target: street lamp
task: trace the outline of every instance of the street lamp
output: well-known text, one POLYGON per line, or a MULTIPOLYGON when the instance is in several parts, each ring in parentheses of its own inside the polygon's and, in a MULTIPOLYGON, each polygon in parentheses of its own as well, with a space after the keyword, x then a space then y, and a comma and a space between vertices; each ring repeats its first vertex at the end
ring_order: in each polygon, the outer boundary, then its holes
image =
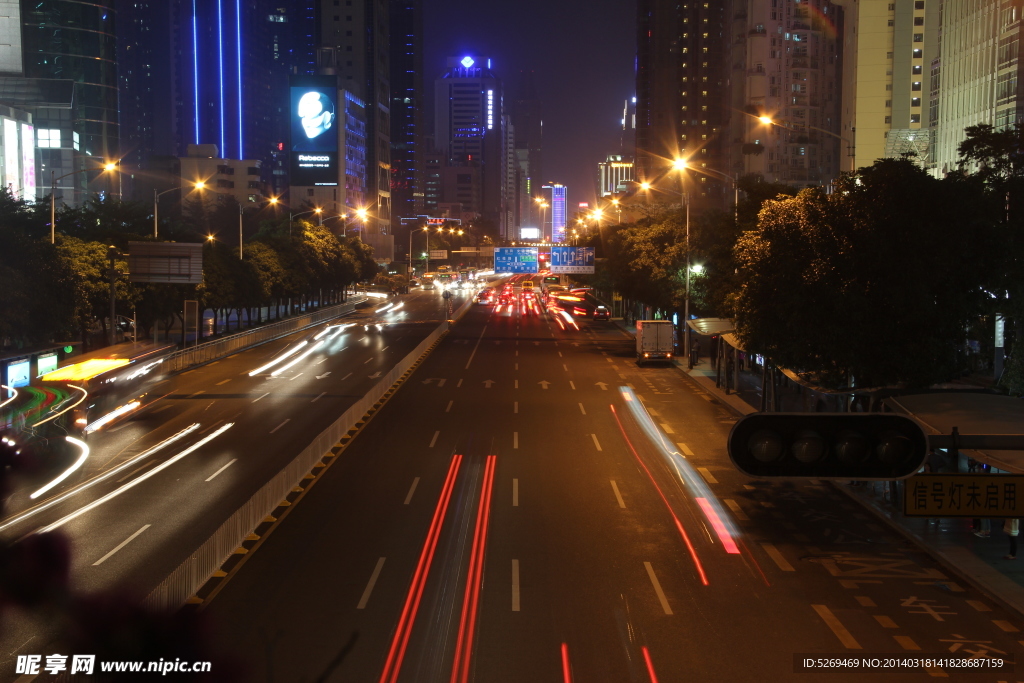
MULTIPOLYGON (((178 186, 169 189, 159 193, 155 187, 154 190, 154 239, 158 239, 158 207, 159 197, 165 194, 183 189, 182 187, 178 186)), ((199 181, 194 184, 194 189, 199 190, 203 190, 205 187, 205 182, 199 181)))
POLYGON ((617 221, 621 226, 621 204, 619 198, 614 198, 610 201, 615 208, 617 212, 617 221))
MULTIPOLYGON (((85 168, 74 171, 58 177, 54 177, 55 170, 51 169, 51 244, 55 243, 55 197, 56 181, 60 180, 67 177, 91 170, 97 170, 85 168)), ((116 170, 118 165, 117 162, 106 162, 100 170, 103 172, 107 172, 116 170)))
MULTIPOLYGON (((293 214, 290 209, 289 214, 289 233, 291 236, 291 224, 294 219, 307 214, 313 213, 322 214, 323 209, 318 207, 313 209, 293 214)), ((271 201, 272 204, 276 204, 277 202, 276 198, 272 198, 271 201)), ((322 226, 322 215, 321 214, 320 225, 322 226)))
POLYGON ((368 218, 368 209, 364 208, 359 208, 355 210, 356 217, 361 221, 363 225, 359 228, 359 239, 361 242, 361 236, 368 218))
POLYGON ((854 156, 855 146, 853 142, 840 134, 818 127, 807 125, 802 125, 798 128, 778 122, 766 115, 754 117, 766 126, 777 126, 794 132, 798 132, 800 128, 804 128, 817 131, 838 139, 844 142, 848 145, 848 156, 854 156))
POLYGON ((685 207, 685 234, 686 268, 684 310, 684 352, 687 359, 688 369, 693 367, 690 351, 690 336, 688 327, 690 296, 690 280, 691 274, 689 237, 690 229, 690 206, 685 187, 686 170, 689 166, 687 160, 682 158, 676 158, 673 163, 673 168, 679 172, 681 200, 685 207))

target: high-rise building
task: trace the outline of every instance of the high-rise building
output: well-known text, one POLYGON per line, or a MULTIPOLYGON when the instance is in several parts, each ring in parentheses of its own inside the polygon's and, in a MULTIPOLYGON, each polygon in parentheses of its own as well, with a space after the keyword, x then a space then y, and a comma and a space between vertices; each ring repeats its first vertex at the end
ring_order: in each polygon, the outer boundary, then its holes
MULTIPOLYGON (((728 78, 728 41, 725 19, 725 4, 698 1, 680 3, 675 0, 638 0, 636 80, 636 168, 638 180, 676 188, 679 183, 673 178, 672 161, 680 157, 687 158, 694 167, 726 171, 725 130, 730 113, 724 94, 728 78)), ((694 173, 688 193, 695 207, 722 207, 726 202, 725 184, 713 176, 694 173)))
POLYGON ((409 244, 407 231, 414 228, 411 224, 402 227, 400 219, 424 214, 424 137, 426 133, 424 126, 425 109, 423 75, 423 25, 422 0, 390 0, 391 58, 391 164, 392 228, 403 233, 396 236, 398 244, 409 244))
POLYGON ((840 125, 841 63, 837 28, 841 27, 840 10, 828 0, 774 0, 770 3, 753 0, 739 0, 731 22, 731 34, 743 37, 731 44, 731 99, 732 125, 724 137, 731 141, 729 164, 714 169, 734 175, 759 174, 767 180, 801 186, 826 185, 839 174, 840 153, 849 154, 853 147, 852 140, 844 140, 840 125), (758 119, 764 115, 775 123, 767 124, 758 119))
POLYGON ((598 197, 605 197, 624 193, 630 190, 634 177, 634 164, 632 160, 622 155, 608 155, 606 160, 598 163, 598 197))
POLYGON ((925 95, 929 93, 930 67, 937 59, 940 9, 940 0, 843 0, 843 43, 842 110, 840 170, 849 171, 872 164, 876 159, 912 153, 922 164, 930 165, 931 147, 929 137, 934 114, 925 95))
POLYGON ((549 190, 550 231, 541 235, 551 243, 566 242, 567 204, 567 186, 557 183, 542 186, 544 190, 549 190))
POLYGON ((342 87, 366 104, 366 124, 367 206, 370 218, 367 224, 367 232, 385 235, 390 234, 392 210, 391 169, 390 18, 389 0, 346 0, 343 7, 334 0, 319 0, 319 44, 321 48, 320 69, 338 74, 342 87))
POLYGON ((478 213, 486 220, 492 222, 502 238, 513 238, 516 227, 510 223, 508 202, 510 185, 509 174, 515 166, 508 158, 510 149, 508 132, 509 118, 505 113, 502 82, 491 69, 490 59, 469 55, 461 57, 449 57, 445 74, 435 81, 435 144, 442 153, 447 167, 442 174, 442 196, 445 203, 462 202, 465 211, 478 213), (471 191, 478 186, 479 194, 471 191))
MULTIPOLYGON (((928 113, 934 147, 930 160, 934 173, 941 176, 958 168, 958 145, 965 140, 965 127, 987 123, 1000 129, 1017 124, 1024 116, 1024 96, 1018 87, 1024 80, 1023 66, 1018 56, 1021 45, 1022 15, 1020 6, 1009 0, 980 0, 973 2, 958 0, 944 0, 941 5, 940 31, 937 56, 931 62, 923 61, 924 68, 930 70, 930 93, 928 113)), ((931 3, 937 0, 915 0, 913 16, 930 13, 932 9, 918 10, 917 4, 931 3)), ((915 58, 913 64, 922 63, 915 58)))
POLYGON ((519 224, 526 226, 539 226, 540 216, 535 198, 539 193, 543 180, 543 156, 542 151, 543 133, 542 103, 538 94, 533 71, 521 71, 515 99, 511 103, 511 118, 514 129, 516 163, 521 177, 518 194, 518 204, 519 224))

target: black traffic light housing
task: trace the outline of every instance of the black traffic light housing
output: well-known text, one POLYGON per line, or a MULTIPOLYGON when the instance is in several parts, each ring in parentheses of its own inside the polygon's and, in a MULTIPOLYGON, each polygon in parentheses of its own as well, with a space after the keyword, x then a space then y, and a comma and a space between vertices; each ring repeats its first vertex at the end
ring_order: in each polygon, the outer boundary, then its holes
POLYGON ((928 452, 928 439, 918 423, 907 416, 895 414, 833 413, 755 413, 745 417, 734 425, 728 439, 729 457, 740 471, 753 477, 876 480, 891 480, 908 478, 922 467, 928 452))

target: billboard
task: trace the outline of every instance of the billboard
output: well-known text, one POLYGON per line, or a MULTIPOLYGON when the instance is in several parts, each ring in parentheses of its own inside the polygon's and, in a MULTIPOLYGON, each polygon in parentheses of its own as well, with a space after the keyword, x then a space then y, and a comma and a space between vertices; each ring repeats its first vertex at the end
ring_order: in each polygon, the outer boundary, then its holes
POLYGON ((551 251, 551 258, 550 269, 552 273, 594 274, 595 249, 591 247, 578 247, 552 246, 551 251))
POLYGON ((22 195, 25 200, 33 201, 36 197, 36 182, 35 151, 36 147, 34 130, 33 126, 26 123, 21 123, 22 143, 22 162, 23 180, 22 195))
POLYGON ((541 239, 540 228, 534 227, 520 227, 520 239, 541 239))
POLYGON ((290 112, 291 130, 290 153, 290 176, 292 185, 303 186, 323 185, 327 186, 338 185, 338 160, 339 138, 344 132, 337 119, 344 114, 344 101, 338 102, 337 76, 293 76, 290 85, 290 112))
POLYGON ((128 261, 129 269, 129 281, 137 282, 191 284, 201 284, 203 279, 202 260, 203 245, 199 243, 159 243, 130 241, 128 261))
POLYGON ((44 354, 39 356, 37 362, 37 376, 41 376, 58 368, 58 358, 57 353, 51 353, 49 354, 44 354))
POLYGON ((501 247, 494 250, 494 271, 500 273, 526 273, 533 274, 538 272, 538 247, 501 247))
POLYGON ((448 250, 430 250, 429 254, 429 258, 437 260, 443 260, 448 258, 448 250))
POLYGON ((4 165, 4 184, 15 197, 20 196, 22 189, 23 177, 22 179, 20 161, 18 124, 15 120, 4 118, 3 123, 4 165))

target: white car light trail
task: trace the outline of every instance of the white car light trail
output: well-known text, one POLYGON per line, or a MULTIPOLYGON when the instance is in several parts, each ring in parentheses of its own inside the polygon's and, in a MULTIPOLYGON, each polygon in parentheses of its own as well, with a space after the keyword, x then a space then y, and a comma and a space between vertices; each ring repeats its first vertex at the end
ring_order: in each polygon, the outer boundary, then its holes
POLYGON ((274 359, 268 363, 250 372, 249 377, 254 376, 261 373, 279 363, 300 350, 304 346, 308 344, 308 341, 303 341, 280 356, 274 359))
POLYGON ((620 391, 637 423, 646 434, 651 442, 656 445, 675 470, 683 484, 688 487, 729 554, 740 553, 734 539, 740 537, 739 529, 705 481, 693 468, 682 454, 677 451, 674 446, 660 430, 641 403, 628 387, 621 387, 620 391))
POLYGON ((321 340, 304 352, 288 363, 275 370, 271 374, 271 376, 276 376, 282 372, 292 367, 315 351, 326 342, 321 340))
POLYGON ((55 530, 66 523, 114 498, 138 484, 170 466, 211 441, 232 427, 235 423, 227 423, 206 437, 142 475, 87 505, 47 526, 40 528, 38 532, 43 533, 55 530))
POLYGON ((154 454, 191 433, 201 426, 198 422, 193 424, 136 456, 131 458, 114 468, 76 488, 60 495, 34 508, 14 517, 0 525, 0 532, 49 508, 123 471, 137 462, 154 454))
POLYGON ((78 439, 66 435, 65 440, 79 447, 81 453, 78 459, 67 469, 56 478, 30 495, 30 499, 34 500, 54 487, 63 481, 82 466, 90 454, 90 449, 86 443, 78 439))
POLYGON ((94 421, 87 424, 83 431, 84 434, 89 434, 100 429, 114 420, 124 415, 137 409, 143 404, 137 400, 121 406, 106 414, 94 421))
POLYGON ((12 396, 11 396, 6 400, 0 403, 0 408, 15 400, 19 393, 15 388, 4 385, 0 385, 0 388, 13 392, 12 396))

